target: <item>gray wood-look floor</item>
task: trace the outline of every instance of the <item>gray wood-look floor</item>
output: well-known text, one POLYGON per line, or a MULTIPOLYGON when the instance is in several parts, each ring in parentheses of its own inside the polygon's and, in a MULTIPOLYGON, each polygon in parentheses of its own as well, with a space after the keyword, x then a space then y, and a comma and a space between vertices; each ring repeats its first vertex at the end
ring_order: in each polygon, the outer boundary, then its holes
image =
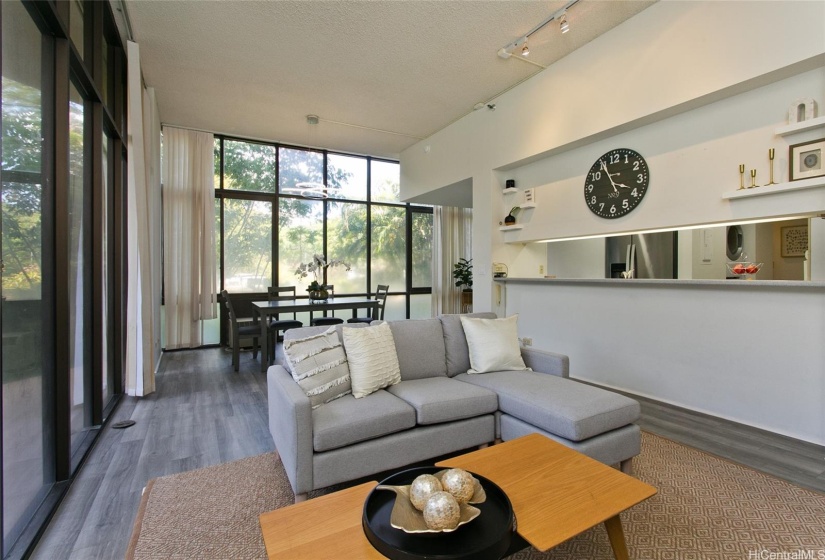
MULTIPOLYGON (((125 398, 115 413, 113 421, 133 418, 137 425, 124 430, 105 429, 32 556, 37 559, 123 559, 129 541, 142 490, 149 479, 246 457, 273 450, 274 446, 268 430, 265 377, 250 352, 241 352, 241 372, 232 372, 230 354, 221 348, 165 353, 158 376, 156 393, 143 399, 125 398)), ((641 428, 771 474, 811 489, 825 492, 825 448, 646 399, 639 399, 642 404, 641 428)))
POLYGON ((123 559, 129 541, 142 490, 151 478, 218 464, 274 450, 274 444, 269 433, 265 374, 260 373, 260 361, 252 360, 251 352, 242 352, 240 373, 232 371, 230 351, 208 349, 165 353, 156 380, 156 392, 144 398, 126 397, 117 409, 111 422, 104 430, 35 550, 32 558, 53 560, 66 559, 123 559), (136 420, 135 426, 120 430, 111 429, 111 423, 124 419, 136 420))

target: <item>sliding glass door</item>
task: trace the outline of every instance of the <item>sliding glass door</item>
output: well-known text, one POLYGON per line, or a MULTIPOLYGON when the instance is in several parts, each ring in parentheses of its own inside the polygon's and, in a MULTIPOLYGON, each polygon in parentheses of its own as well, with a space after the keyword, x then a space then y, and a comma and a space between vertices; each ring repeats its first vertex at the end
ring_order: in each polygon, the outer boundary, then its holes
POLYGON ((0 188, 0 205, 2 209, 2 228, 0 242, 2 246, 0 316, 2 323, 2 460, 3 556, 7 554, 43 500, 55 478, 52 421, 52 364, 43 351, 43 342, 50 334, 49 314, 53 304, 51 291, 44 288, 44 269, 51 260, 52 250, 49 213, 51 194, 47 192, 44 156, 44 106, 48 105, 42 82, 51 70, 48 60, 49 39, 43 36, 19 0, 0 2, 0 18, 2 22, 2 181, 0 188))
POLYGON ((52 2, 0 1, 0 27, 2 83, 0 141, 0 339, 1 446, 0 513, 2 558, 21 559, 30 554, 43 525, 52 513, 122 391, 124 280, 124 192, 125 58, 109 3, 86 1, 52 2))

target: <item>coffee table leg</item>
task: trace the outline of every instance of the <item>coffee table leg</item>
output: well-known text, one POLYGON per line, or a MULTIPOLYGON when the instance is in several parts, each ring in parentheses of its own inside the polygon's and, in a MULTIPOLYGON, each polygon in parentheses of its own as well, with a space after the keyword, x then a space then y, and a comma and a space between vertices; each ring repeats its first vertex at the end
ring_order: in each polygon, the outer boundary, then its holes
POLYGON ((629 560, 629 556, 620 518, 618 514, 617 515, 605 521, 604 523, 616 560, 629 560))

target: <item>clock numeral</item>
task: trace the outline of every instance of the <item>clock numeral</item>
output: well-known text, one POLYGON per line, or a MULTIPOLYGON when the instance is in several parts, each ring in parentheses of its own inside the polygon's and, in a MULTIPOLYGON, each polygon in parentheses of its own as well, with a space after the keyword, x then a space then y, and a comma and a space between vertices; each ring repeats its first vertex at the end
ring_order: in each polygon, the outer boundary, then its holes
POLYGON ((590 173, 591 177, 591 181, 598 181, 601 177, 601 171, 595 171, 597 172, 592 172, 590 173))
POLYGON ((635 188, 631 191, 631 195, 636 198, 638 198, 640 195, 638 193, 636 188, 635 188))
POLYGON ((615 205, 612 205, 610 209, 610 213, 613 214, 615 214, 617 210, 615 205))
POLYGON ((626 210, 627 209, 629 208, 629 201, 628 199, 624 199, 622 202, 622 208, 626 210))
POLYGON ((589 184, 588 183, 587 188, 588 193, 592 193, 592 192, 594 188, 593 184, 589 184))
POLYGON ((618 154, 614 154, 610 156, 610 164, 618 163, 620 160, 620 155, 618 154))
POLYGON ((639 161, 634 161, 633 170, 634 171, 639 171, 640 165, 639 161))
POLYGON ((624 162, 625 164, 629 163, 629 155, 626 154, 625 157, 624 162))
POLYGON ((595 205, 596 203, 596 198, 597 197, 593 196, 591 198, 591 205, 595 205))
POLYGON ((637 177, 637 183, 641 184, 642 183, 644 182, 644 175, 642 174, 638 174, 637 177))
POLYGON ((599 210, 602 211, 604 207, 604 203, 600 203, 599 206, 599 210))

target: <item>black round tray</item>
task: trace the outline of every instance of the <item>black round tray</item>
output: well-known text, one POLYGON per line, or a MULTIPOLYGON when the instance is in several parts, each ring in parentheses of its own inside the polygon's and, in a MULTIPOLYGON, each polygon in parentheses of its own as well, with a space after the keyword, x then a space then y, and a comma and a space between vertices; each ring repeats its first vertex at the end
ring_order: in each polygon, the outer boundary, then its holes
MULTIPOLYGON (((442 560, 470 559, 475 560, 497 560, 503 557, 508 550, 515 530, 515 519, 511 504, 505 493, 494 483, 484 477, 474 474, 486 491, 486 501, 480 504, 474 504, 481 512, 477 518, 453 531, 446 533, 407 533, 390 525, 390 516, 397 495, 391 491, 373 489, 366 499, 363 511, 362 524, 366 537, 377 550, 392 560, 419 560, 423 559, 442 560)), ((431 474, 445 469, 438 467, 419 467, 400 472, 385 479, 380 483, 387 485, 408 485, 420 474, 431 474)))

